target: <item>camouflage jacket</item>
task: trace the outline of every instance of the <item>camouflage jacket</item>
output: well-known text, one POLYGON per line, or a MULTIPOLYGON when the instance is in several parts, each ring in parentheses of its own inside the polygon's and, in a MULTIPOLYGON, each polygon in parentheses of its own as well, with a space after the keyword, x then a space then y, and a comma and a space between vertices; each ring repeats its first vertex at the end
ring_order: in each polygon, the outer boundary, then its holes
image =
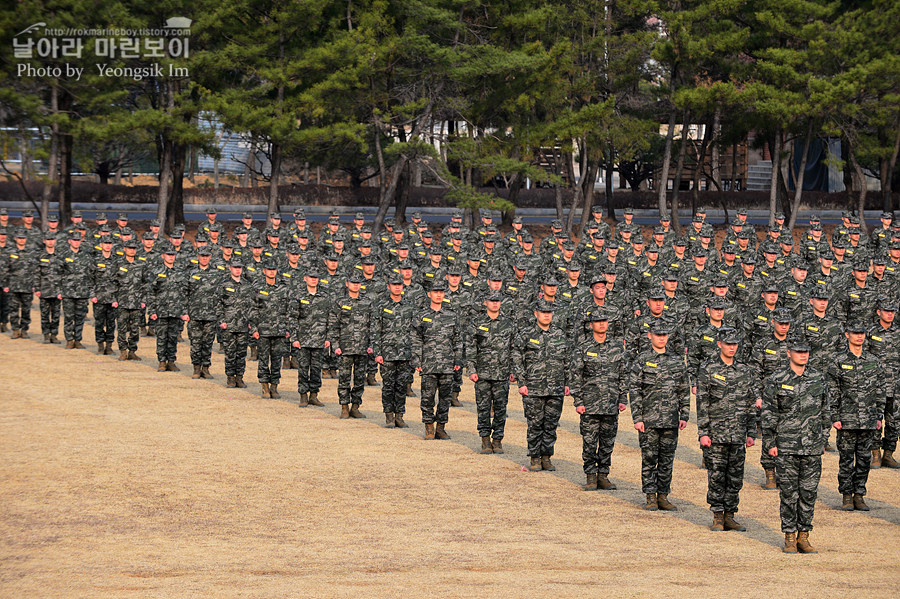
POLYGON ((519 387, 527 386, 529 396, 563 396, 568 382, 571 354, 569 340, 564 328, 553 322, 545 332, 534 321, 521 329, 513 340, 512 358, 513 364, 513 373, 519 387))
POLYGON ((875 430, 877 422, 881 421, 884 415, 886 399, 884 373, 877 356, 865 351, 858 358, 846 348, 834 357, 827 370, 827 378, 831 401, 831 415, 833 422, 840 421, 844 429, 868 429, 875 430))
POLYGON ((865 287, 860 288, 854 282, 844 289, 835 293, 833 300, 837 305, 839 317, 844 321, 860 320, 868 323, 874 316, 878 297, 875 288, 867 281, 865 287))
POLYGON ((763 440, 763 451, 776 446, 781 454, 798 455, 819 455, 823 453, 827 434, 832 424, 830 412, 830 394, 824 373, 807 367, 802 375, 795 374, 789 365, 765 379, 761 417, 763 440))
POLYGON ((715 443, 745 443, 747 437, 756 438, 757 422, 756 400, 761 397, 761 388, 755 369, 743 363, 736 361, 731 365, 726 364, 717 356, 704 364, 699 370, 697 378, 697 393, 696 397, 697 413, 698 437, 708 436, 715 443))
POLYGON ((147 315, 155 314, 159 317, 178 317, 187 314, 187 284, 188 276, 186 272, 175 267, 171 268, 161 266, 148 272, 147 283, 147 315))
POLYGON ((467 365, 470 374, 474 373, 478 375, 480 379, 491 380, 508 380, 512 370, 512 343, 516 329, 514 320, 501 312, 496 319, 491 319, 488 315, 486 310, 482 309, 479 313, 474 314, 469 324, 469 332, 467 340, 468 345, 466 353, 467 365))
POLYGON ((439 312, 427 307, 415 317, 412 330, 412 358, 411 363, 414 368, 421 367, 423 373, 452 373, 455 366, 462 366, 464 335, 457 312, 445 304, 439 312))
POLYGON ((70 249, 62 252, 61 256, 57 263, 59 267, 58 277, 61 293, 64 298, 73 298, 84 299, 92 297, 93 293, 92 284, 92 256, 87 250, 81 249, 76 253, 70 249))
POLYGON ((866 340, 866 350, 879 359, 885 376, 884 388, 887 396, 894 396, 894 388, 900 377, 900 326, 894 324, 886 330, 877 322, 869 330, 866 340))
POLYGON ((57 250, 51 254, 45 251, 41 251, 38 255, 38 269, 39 283, 37 289, 41 294, 43 298, 56 298, 60 291, 58 264, 61 254, 60 250, 57 250))
POLYGON ((304 284, 300 289, 296 290, 291 298, 288 316, 291 324, 291 342, 299 341, 302 348, 323 349, 327 336, 327 326, 332 304, 332 298, 318 287, 315 294, 310 294, 304 284))
POLYGON ((226 323, 225 332, 245 333, 249 331, 250 313, 253 307, 252 284, 242 278, 238 283, 230 275, 222 282, 218 292, 217 320, 219 324, 226 323))
POLYGON ((288 318, 289 299, 289 287, 283 281, 276 279, 275 283, 270 286, 263 277, 253 288, 252 293, 254 305, 250 317, 250 334, 258 333, 262 337, 268 337, 287 338, 289 329, 288 318))
POLYGON ((634 423, 643 422, 646 428, 677 428, 681 420, 685 421, 689 420, 690 388, 683 354, 670 351, 660 354, 651 349, 639 354, 632 363, 629 383, 631 412, 634 423))
POLYGON ((38 276, 38 253, 33 247, 27 246, 20 250, 13 244, 7 251, 5 261, 0 263, 5 265, 0 267, 0 288, 9 288, 10 292, 17 293, 31 293, 38 288, 40 282, 38 276))
POLYGON ((110 304, 114 302, 116 289, 115 282, 118 264, 118 260, 114 252, 108 257, 104 257, 101 252, 94 255, 92 272, 94 296, 100 304, 110 304))
MULTIPOLYGON (((687 345, 687 362, 691 385, 695 386, 701 368, 707 361, 717 358, 720 352, 718 345, 719 330, 708 323, 693 331, 687 345)), ((745 342, 742 340, 735 358, 739 361, 748 351, 745 342)))
POLYGON ((629 372, 623 344, 621 339, 607 337, 605 343, 598 343, 592 336, 575 346, 572 368, 570 390, 576 407, 585 406, 585 414, 594 415, 615 415, 619 413, 618 404, 626 404, 627 400, 629 372))
POLYGON ((412 346, 409 335, 416 318, 421 309, 416 300, 408 295, 402 295, 399 302, 395 302, 388 296, 381 297, 377 302, 373 311, 372 323, 373 352, 375 356, 382 356, 385 361, 408 361, 412 359, 412 346))
POLYGON ((739 272, 730 279, 730 292, 734 300, 738 305, 746 307, 756 304, 759 300, 763 286, 763 282, 760 277, 755 275, 749 279, 741 272, 739 272))
POLYGON ((631 356, 635 356, 646 351, 650 350, 650 341, 648 335, 654 322, 658 319, 662 319, 662 321, 670 331, 666 351, 683 357, 685 349, 682 322, 664 312, 661 316, 655 317, 647 312, 633 321, 626 337, 628 351, 631 356))
POLYGON ((211 265, 206 270, 202 269, 198 266, 188 271, 187 290, 188 314, 192 320, 205 321, 214 321, 217 315, 219 292, 224 276, 223 272, 211 265))
POLYGON ((115 282, 115 301, 119 303, 119 308, 133 310, 141 308, 141 304, 146 302, 145 276, 148 271, 147 263, 136 258, 133 262, 128 262, 126 258, 117 264, 115 282))
POLYGON ((827 311, 823 319, 810 312, 804 314, 802 318, 791 327, 793 331, 803 336, 810 346, 809 366, 824 372, 836 353, 845 341, 842 324, 836 318, 829 316, 827 311))
POLYGON ((787 354, 788 348, 788 340, 790 334, 783 340, 778 340, 773 333, 766 339, 759 340, 753 347, 748 358, 748 362, 757 369, 760 378, 765 379, 788 364, 789 359, 787 354))
POLYGON ((357 299, 352 299, 346 291, 342 296, 335 297, 332 305, 328 322, 328 331, 327 335, 333 351, 340 349, 343 355, 365 355, 371 346, 371 326, 372 300, 360 293, 357 299))

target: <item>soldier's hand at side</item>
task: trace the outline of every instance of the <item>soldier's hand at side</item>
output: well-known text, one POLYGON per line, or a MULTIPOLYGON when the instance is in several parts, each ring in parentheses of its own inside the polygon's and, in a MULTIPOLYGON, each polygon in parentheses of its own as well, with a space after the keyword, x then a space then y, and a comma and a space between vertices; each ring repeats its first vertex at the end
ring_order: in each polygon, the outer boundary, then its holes
POLYGON ((58 294, 57 297, 57 299, 61 300, 62 299, 62 295, 60 294, 58 294))
POLYGON ((221 329, 225 330, 227 327, 227 323, 223 322, 219 325, 221 329))
POLYGON ((618 406, 618 410, 621 412, 625 410, 627 406, 626 405, 625 403, 619 403, 618 406))
POLYGON ((190 319, 189 315, 185 314, 186 315, 182 315, 181 318, 184 322, 186 322, 190 321, 190 319))
POLYGON ((759 409, 763 408, 762 407, 762 402, 763 404, 762 398, 757 398, 756 403, 756 407, 759 409))
POLYGON ((634 428, 640 432, 643 433, 645 432, 645 427, 643 422, 638 422, 634 424, 634 428))
POLYGON ((462 368, 461 367, 460 365, 454 365, 454 371, 458 371, 462 368))
POLYGON ((90 298, 91 303, 97 304, 98 298, 97 297, 94 297, 90 298))
POLYGON ((157 315, 155 314, 151 314, 150 317, 151 320, 157 320, 157 315))
POLYGON ((376 363, 380 364, 384 364, 384 360, 383 356, 379 355, 375 357, 375 359, 376 363))
POLYGON ((679 430, 683 430, 686 426, 687 425, 687 421, 683 420, 679 420, 679 430))
POLYGON ((415 369, 415 371, 421 373, 422 369, 422 367, 420 366, 416 366, 415 369))
POLYGON ((324 343, 324 348, 329 348, 331 344, 329 343, 331 342, 326 340, 324 343))
POLYGON ((837 430, 841 430, 842 429, 842 425, 841 421, 837 421, 833 423, 833 427, 837 430))
POLYGON ((581 405, 583 406, 577 406, 576 405, 575 410, 579 415, 584 414, 586 410, 585 406, 581 405))
POLYGON ((691 386, 691 388, 690 393, 696 396, 697 392, 697 386, 691 386))
POLYGON ((9 288, 8 287, 4 287, 3 290, 6 294, 7 293, 9 292, 9 288))
POLYGON ((470 374, 468 378, 473 382, 477 382, 479 378, 477 373, 472 372, 474 373, 470 374))
POLYGON ((564 389, 564 394, 565 396, 569 396, 571 395, 569 386, 565 386, 564 389))
POLYGON ((699 441, 702 448, 703 447, 710 447, 711 445, 711 439, 709 436, 703 435, 705 436, 701 436, 699 441))
POLYGON ((882 422, 879 420, 880 421, 876 421, 876 430, 881 430, 882 426, 882 422))
POLYGON ((300 342, 298 341, 294 341, 292 344, 292 346, 299 349, 300 347, 300 342))
POLYGON ((509 380, 510 382, 514 382, 516 379, 515 380, 515 375, 511 374, 510 373, 509 380))
POLYGON ((526 396, 528 395, 528 390, 527 386, 520 386, 518 389, 521 395, 526 396))
POLYGON ((39 298, 41 297, 41 293, 42 292, 38 291, 36 292, 35 293, 36 297, 39 298))
POLYGON ((373 348, 369 347, 371 348, 367 348, 366 352, 371 355, 372 353, 373 355, 373 348))
POLYGON ((143 302, 142 301, 140 305, 142 309, 146 308, 146 304, 143 302))
POLYGON ((778 451, 777 447, 771 447, 768 452, 770 456, 774 457, 778 457, 778 451))
POLYGON ((750 437, 747 437, 746 440, 746 447, 753 447, 755 443, 755 442, 754 438, 750 437))
POLYGON ((334 353, 336 356, 340 356, 342 353, 341 349, 340 348, 336 348, 334 349, 334 353))
POLYGON ((254 339, 259 339, 259 335, 258 331, 251 334, 254 339))
POLYGON ((111 304, 113 308, 118 308, 118 302, 114 302, 111 304))

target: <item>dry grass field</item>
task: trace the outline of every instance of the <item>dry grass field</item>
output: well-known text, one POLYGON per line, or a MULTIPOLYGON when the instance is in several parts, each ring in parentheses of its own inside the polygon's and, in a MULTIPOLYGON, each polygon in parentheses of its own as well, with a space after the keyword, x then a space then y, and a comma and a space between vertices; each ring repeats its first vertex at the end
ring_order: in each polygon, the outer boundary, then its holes
POLYGON ((28 341, 0 337, 0 597, 560 597, 613 596, 720 597, 813 596, 896 597, 900 573, 900 471, 879 469, 869 476, 870 513, 837 512, 837 454, 826 454, 812 538, 819 555, 782 555, 777 492, 762 491, 758 447, 750 449, 739 517, 749 531, 710 533, 705 471, 699 469, 698 443, 693 423, 680 435, 672 497, 680 511, 648 513, 640 509, 640 453, 627 410, 622 416, 611 476, 620 488, 611 492, 584 492, 577 414, 568 399, 560 427, 555 473, 525 473, 525 427, 520 396, 512 391, 504 455, 480 456, 472 385, 467 381, 462 394, 463 408, 451 408, 450 441, 423 441, 417 398, 408 400, 409 430, 383 429, 379 388, 367 387, 363 405, 368 420, 338 420, 335 380, 327 380, 321 394, 326 408, 296 407, 296 371, 286 371, 281 387, 284 400, 259 399, 253 362, 248 363, 247 390, 225 389, 221 354, 214 354, 214 381, 191 380, 187 343, 179 346, 181 373, 155 373, 154 339, 142 338, 139 364, 96 355, 92 329, 86 327, 87 352, 40 344, 38 312, 28 341))

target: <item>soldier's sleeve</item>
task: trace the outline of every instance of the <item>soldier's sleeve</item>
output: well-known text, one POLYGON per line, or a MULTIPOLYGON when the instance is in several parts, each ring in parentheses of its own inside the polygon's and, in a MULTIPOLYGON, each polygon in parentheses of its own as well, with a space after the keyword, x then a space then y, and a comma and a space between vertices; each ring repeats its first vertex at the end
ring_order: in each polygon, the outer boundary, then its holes
POLYGON ((330 308, 326 329, 327 331, 326 336, 330 343, 332 350, 341 348, 338 343, 340 336, 340 326, 339 299, 334 299, 330 308))
POLYGON ((453 329, 452 346, 454 354, 454 365, 462 367, 463 365, 463 340, 462 325, 458 315, 457 316, 453 329))
POLYGON ((830 387, 827 384, 823 386, 823 393, 824 395, 822 403, 823 408, 822 413, 821 424, 824 430, 828 431, 833 425, 834 419, 838 417, 838 413, 833 408, 833 403, 835 398, 830 387))
POLYGON ((708 392, 709 366, 707 365, 700 368, 696 376, 696 400, 697 418, 698 438, 710 435, 709 418, 709 401, 708 392))
POLYGON ((690 384, 693 386, 697 385, 698 373, 701 367, 700 360, 699 344, 697 340, 697 336, 693 335, 688 340, 687 345, 687 353, 686 357, 689 375, 691 376, 690 384))
POLYGON ((747 378, 750 385, 750 393, 747 399, 748 405, 748 410, 747 429, 746 436, 756 439, 760 420, 759 411, 756 407, 756 403, 757 399, 761 399, 763 395, 763 384, 761 383, 753 370, 747 368, 747 378))
POLYGON ((424 340, 422 334, 421 322, 422 316, 421 312, 419 312, 414 314, 414 319, 411 326, 411 339, 412 343, 411 362, 411 366, 415 368, 423 366, 423 361, 422 356, 424 345, 424 340))
POLYGON ((582 390, 584 386, 584 375, 583 371, 584 363, 584 353, 577 349, 573 353, 573 357, 569 371, 569 377, 570 394, 573 398, 575 407, 583 406, 582 390))
POLYGON ((876 374, 872 375, 872 379, 879 382, 874 385, 875 388, 876 396, 874 404, 875 418, 878 421, 882 421, 884 417, 887 396, 884 385, 880 382, 886 380, 883 368, 876 361, 875 363, 877 367, 875 371, 876 374))
POLYGON ((477 340, 479 323, 472 321, 470 325, 465 326, 467 333, 465 342, 466 344, 466 367, 468 370, 469 374, 477 373, 476 368, 476 358, 479 350, 477 340))
POLYGON ((373 303, 373 309, 372 316, 370 320, 371 327, 370 328, 371 332, 370 337, 374 356, 382 355, 382 341, 383 333, 382 329, 383 325, 383 312, 380 305, 373 303))
POLYGON ((763 451, 775 446, 777 425, 778 421, 778 410, 775 384, 771 376, 765 380, 763 391, 763 403, 761 411, 761 424, 763 440, 763 451))
MULTIPOLYGON (((830 360, 828 364, 824 376, 830 402, 829 411, 832 418, 839 418, 841 413, 841 403, 842 398, 840 380, 840 370, 834 360, 830 360)), ((829 429, 835 421, 829 421, 827 425, 829 429)))
POLYGON ((678 394, 680 411, 679 419, 686 422, 689 421, 690 411, 690 388, 687 367, 679 360, 680 367, 674 375, 679 377, 678 383, 676 389, 678 394))
POLYGON ((0 251, 0 288, 5 288, 9 286, 9 260, 4 251, 0 251))
POLYGON ((643 415, 641 375, 642 373, 640 361, 636 358, 632 362, 629 380, 629 403, 634 423, 643 422, 643 415))
POLYGON ((513 374, 519 387, 527 386, 525 374, 524 351, 523 353, 524 340, 520 333, 515 338, 513 343, 511 355, 512 357, 512 362, 513 374))

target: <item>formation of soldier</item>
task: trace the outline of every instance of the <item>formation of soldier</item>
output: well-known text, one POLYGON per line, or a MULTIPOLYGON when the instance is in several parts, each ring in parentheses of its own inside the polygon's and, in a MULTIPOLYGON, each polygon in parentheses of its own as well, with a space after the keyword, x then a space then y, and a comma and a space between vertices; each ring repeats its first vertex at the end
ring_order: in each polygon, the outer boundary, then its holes
POLYGON ((481 454, 502 453, 510 383, 514 382, 523 400, 530 470, 556 470, 551 460, 565 397, 570 396, 580 417, 586 490, 615 490, 609 477, 620 412, 630 407, 642 454, 642 489, 648 510, 677 510, 669 498, 678 437, 690 418, 690 393, 696 394, 698 439, 708 473, 708 497, 715 530, 745 530, 735 519, 747 450, 761 437, 765 489, 780 489, 785 552, 816 552, 808 540, 823 454, 835 427, 843 510, 866 510, 866 482, 870 468, 900 466, 893 456, 900 430, 898 325, 894 325, 900 284, 900 223, 884 212, 880 227, 867 235, 850 212, 827 240, 817 217, 795 238, 779 213, 761 237, 740 209, 719 244, 702 208, 681 237, 664 213, 647 240, 629 208, 613 232, 597 206, 576 243, 556 220, 538 245, 519 217, 502 235, 488 210, 481 213, 481 225, 470 231, 458 210, 438 235, 417 213, 403 226, 390 220, 375 234, 359 212, 347 228, 334 213, 316 236, 300 208, 287 225, 278 214, 270 214, 264 229, 256 228, 249 212, 229 237, 212 209, 190 243, 178 227, 166 239, 156 221, 139 236, 120 212, 112 225, 102 212, 89 227, 77 210, 65 229, 52 214, 42 229, 27 210, 15 228, 0 209, 0 331, 10 326, 14 340, 28 338, 32 297, 39 297, 43 342, 57 344, 62 310, 66 349, 81 349, 84 320, 92 305, 98 352, 136 361, 140 336, 155 336, 158 371, 177 371, 178 344, 186 327, 194 378, 208 378, 215 341, 225 354, 226 386, 243 388, 246 361, 256 361, 262 398, 278 398, 283 370, 296 369, 299 406, 321 406, 322 376, 336 377, 342 418, 360 418, 365 387, 374 385, 380 368, 385 426, 402 428, 415 373, 420 374, 420 404, 426 439, 446 439, 450 407, 457 405, 464 372, 474 384, 481 454))

